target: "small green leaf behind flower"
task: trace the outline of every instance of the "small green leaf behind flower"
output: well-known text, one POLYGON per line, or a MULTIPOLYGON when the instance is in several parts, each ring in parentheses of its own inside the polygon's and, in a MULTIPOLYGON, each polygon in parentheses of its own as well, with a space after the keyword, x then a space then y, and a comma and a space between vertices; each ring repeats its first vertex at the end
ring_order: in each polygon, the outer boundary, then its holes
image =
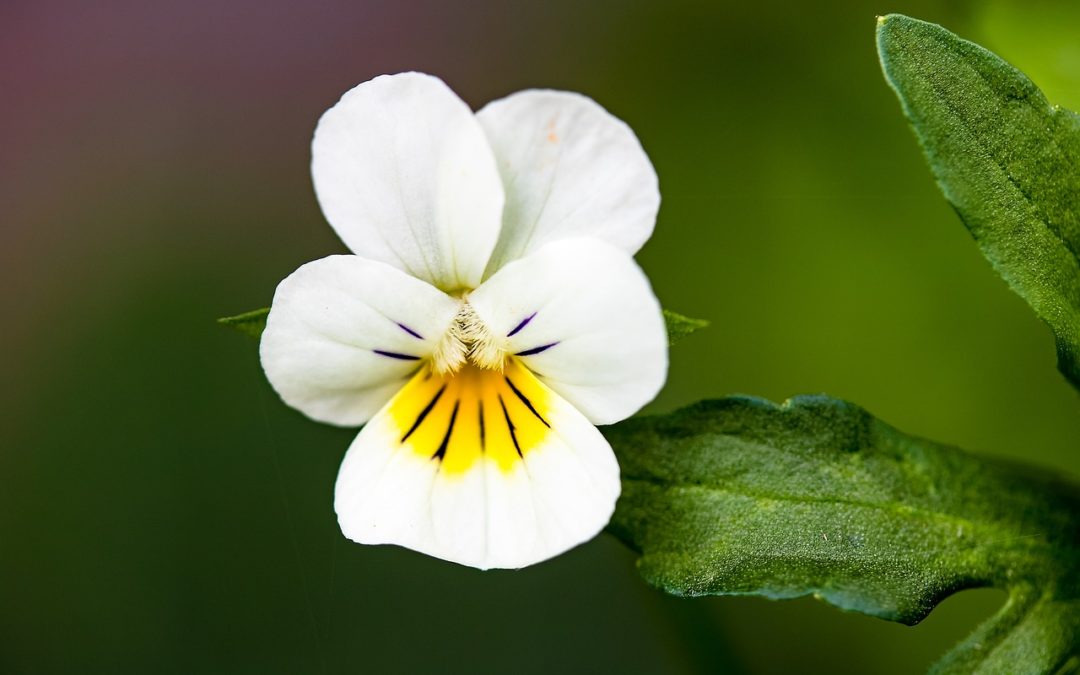
POLYGON ((233 316, 224 317, 217 319, 218 323, 232 328, 251 337, 259 338, 265 328, 270 308, 261 308, 233 316))
POLYGON ((1029 469, 981 459, 964 452, 907 435, 879 421, 857 406, 821 396, 799 397, 780 406, 759 399, 736 397, 702 402, 671 414, 632 419, 604 429, 621 466, 623 490, 608 530, 640 554, 638 570, 651 585, 678 596, 754 594, 776 599, 813 595, 841 608, 907 624, 918 623, 946 596, 966 588, 997 587, 1009 594, 1004 607, 936 665, 937 672, 1057 672, 1080 648, 1080 494, 1076 487, 1029 469))
POLYGON ((689 335, 709 326, 709 321, 687 317, 665 309, 662 310, 667 330, 669 345, 673 345, 689 335))
MULTIPOLYGON (((251 337, 259 338, 266 326, 266 321, 270 308, 262 308, 233 316, 218 318, 218 323, 235 329, 251 337)), ((710 322, 703 320, 690 318, 665 309, 663 313, 668 335, 669 344, 674 344, 689 335, 708 326, 710 322)))
POLYGON ((1050 104, 1036 86, 1021 72, 986 49, 962 39, 939 26, 899 15, 891 15, 878 19, 877 42, 883 70, 919 140, 939 186, 995 269, 1051 328, 1056 338, 1059 370, 1080 390, 1080 115, 1050 104))

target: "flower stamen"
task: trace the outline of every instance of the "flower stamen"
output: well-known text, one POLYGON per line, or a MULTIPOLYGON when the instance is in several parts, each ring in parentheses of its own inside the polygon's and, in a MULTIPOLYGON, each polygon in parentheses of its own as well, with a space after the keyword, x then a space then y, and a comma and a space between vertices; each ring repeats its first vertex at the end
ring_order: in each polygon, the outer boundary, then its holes
POLYGON ((483 321, 469 302, 467 294, 462 300, 457 313, 443 337, 434 348, 432 356, 432 368, 437 375, 453 374, 468 362, 481 369, 502 371, 508 354, 507 339, 494 334, 483 321))

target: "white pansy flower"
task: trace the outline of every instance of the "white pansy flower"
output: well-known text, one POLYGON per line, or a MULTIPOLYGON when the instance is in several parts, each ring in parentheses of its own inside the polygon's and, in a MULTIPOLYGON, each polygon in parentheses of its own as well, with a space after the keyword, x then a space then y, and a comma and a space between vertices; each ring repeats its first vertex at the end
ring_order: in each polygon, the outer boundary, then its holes
POLYGON ((319 202, 331 225, 355 255, 334 255, 304 265, 278 285, 261 344, 261 362, 269 380, 284 401, 314 419, 338 425, 365 425, 347 451, 335 487, 335 508, 343 534, 360 544, 395 544, 478 568, 516 568, 545 560, 595 536, 608 522, 620 491, 619 468, 610 446, 594 425, 622 421, 655 397, 667 375, 667 341, 661 310, 646 277, 631 257, 651 235, 660 201, 655 172, 632 130, 590 99, 574 93, 534 90, 519 92, 473 113, 441 80, 418 72, 378 77, 351 90, 320 119, 313 141, 313 178, 319 202))

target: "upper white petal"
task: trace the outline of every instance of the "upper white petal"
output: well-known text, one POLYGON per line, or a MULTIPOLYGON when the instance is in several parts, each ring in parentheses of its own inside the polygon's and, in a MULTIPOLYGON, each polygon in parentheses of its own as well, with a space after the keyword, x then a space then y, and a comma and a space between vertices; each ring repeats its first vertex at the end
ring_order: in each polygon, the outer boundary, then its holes
POLYGON ((499 234, 504 195, 491 147, 471 110, 439 78, 417 73, 380 76, 355 87, 321 117, 314 136, 312 171, 317 197, 328 221, 352 252, 390 264, 445 290, 477 286, 499 234))
POLYGON ((544 90, 526 90, 488 104, 476 114, 495 152, 506 193, 502 232, 488 267, 488 276, 508 262, 526 255, 545 244, 565 237, 588 236, 599 238, 633 255, 652 234, 660 200, 657 176, 633 130, 589 98, 575 93, 544 90))
POLYGON ((644 273, 627 253, 596 239, 564 239, 545 246, 529 256, 506 265, 469 296, 469 301, 493 333, 506 336, 508 352, 516 354, 542 381, 585 414, 595 424, 610 424, 629 417, 656 396, 666 379, 668 360, 667 336, 661 308, 644 273))
POLYGON ((458 302, 430 285, 388 265, 352 255, 338 255, 306 263, 278 285, 260 345, 261 363, 271 384, 286 403, 314 419, 338 425, 358 425, 364 423, 400 389, 445 332, 458 308, 458 302))

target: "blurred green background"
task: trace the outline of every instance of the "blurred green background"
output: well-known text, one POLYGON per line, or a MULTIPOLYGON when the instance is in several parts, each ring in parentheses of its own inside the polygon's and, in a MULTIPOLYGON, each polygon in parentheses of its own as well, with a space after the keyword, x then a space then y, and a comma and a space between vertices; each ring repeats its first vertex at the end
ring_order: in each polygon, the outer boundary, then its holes
POLYGON ((637 579, 632 556, 607 534, 551 562, 516 572, 481 573, 397 549, 354 546, 340 536, 332 510, 332 485, 351 432, 310 423, 278 401, 260 372, 255 342, 214 325, 215 317, 267 305, 277 282, 303 262, 344 250, 319 213, 308 178, 309 139, 318 116, 350 87, 379 73, 416 69, 440 75, 474 107, 518 89, 539 86, 581 90, 633 126, 659 171, 663 202, 656 234, 639 256, 665 306, 714 324, 673 349, 670 381, 651 411, 738 391, 780 400, 797 393, 825 392, 857 402, 902 430, 1075 475, 1080 469, 1080 399, 1056 372, 1051 334, 992 271, 937 190, 875 59, 874 15, 895 11, 938 22, 997 51, 1033 76, 1056 102, 1080 109, 1080 9, 1076 3, 902 1, 807 3, 737 0, 710 2, 220 2, 7 2, 0 4, 0 341, 5 385, 0 394, 0 673, 817 672, 825 673, 920 672, 1002 601, 993 591, 970 591, 950 599, 915 629, 838 611, 808 599, 779 603, 753 598, 671 599, 637 579))

